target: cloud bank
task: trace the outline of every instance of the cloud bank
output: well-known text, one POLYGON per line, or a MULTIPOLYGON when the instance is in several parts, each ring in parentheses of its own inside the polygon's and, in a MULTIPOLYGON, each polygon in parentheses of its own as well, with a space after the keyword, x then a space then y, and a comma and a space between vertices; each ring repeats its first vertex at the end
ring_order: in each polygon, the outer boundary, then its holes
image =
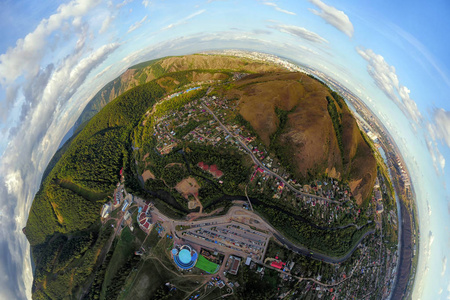
POLYGON ((329 24, 333 26, 351 38, 354 33, 354 28, 348 16, 344 12, 339 10, 332 6, 326 4, 319 0, 308 0, 313 4, 321 10, 310 9, 311 12, 325 20, 329 24))
POLYGON ((293 36, 315 43, 328 43, 328 41, 327 40, 316 33, 308 30, 302 27, 292 25, 276 24, 269 26, 269 27, 277 30, 284 33, 287 33, 293 36))
POLYGON ((144 22, 145 22, 148 16, 147 15, 145 16, 139 21, 138 21, 130 26, 127 32, 128 33, 130 33, 142 26, 144 22))
POLYGON ((185 24, 191 19, 199 15, 203 14, 206 10, 207 9, 203 9, 201 10, 200 10, 191 14, 184 18, 174 23, 172 23, 168 25, 161 29, 164 31, 165 30, 171 29, 178 26, 185 24))
POLYGON ((442 109, 436 109, 433 114, 434 121, 435 127, 434 127, 436 134, 437 138, 441 139, 450 149, 450 111, 447 111, 441 108, 442 109))
POLYGON ((9 141, 0 159, 0 192, 2 196, 2 204, 0 212, 0 280, 0 299, 31 299, 31 291, 32 275, 29 245, 22 230, 26 223, 29 209, 39 186, 42 174, 62 138, 81 111, 80 104, 88 93, 81 87, 91 72, 119 47, 119 43, 113 42, 93 47, 90 43, 92 33, 91 24, 83 19, 97 6, 99 1, 76 0, 60 5, 56 12, 47 19, 43 19, 32 32, 16 42, 16 46, 0 56, 0 83, 7 92, 7 101, 2 103, 4 116, 8 116, 14 111, 16 118, 1 135, 9 141), (46 55, 56 49, 63 55, 43 65, 46 55), (67 39, 54 39, 54 36, 67 35, 67 39))
POLYGON ((264 2, 263 4, 274 8, 276 10, 283 13, 290 15, 296 15, 296 13, 280 8, 276 3, 270 2, 264 2))
POLYGON ((47 47, 47 38, 55 31, 61 28, 64 22, 70 19, 74 20, 73 25, 78 25, 78 19, 99 4, 99 0, 90 1, 88 0, 71 1, 66 4, 62 4, 58 9, 57 13, 53 14, 47 19, 43 19, 32 33, 30 33, 23 39, 18 40, 15 47, 10 49, 4 54, 0 55, 0 84, 4 85, 9 84, 23 74, 30 76, 34 76, 38 73, 41 59, 44 57, 47 47))
POLYGON ((370 49, 357 48, 357 53, 368 63, 367 70, 371 77, 374 79, 375 83, 385 94, 389 98, 398 106, 408 119, 413 121, 418 124, 422 120, 422 115, 417 106, 416 102, 410 98, 410 90, 405 86, 401 85, 397 76, 395 68, 386 62, 383 56, 375 53, 370 49))

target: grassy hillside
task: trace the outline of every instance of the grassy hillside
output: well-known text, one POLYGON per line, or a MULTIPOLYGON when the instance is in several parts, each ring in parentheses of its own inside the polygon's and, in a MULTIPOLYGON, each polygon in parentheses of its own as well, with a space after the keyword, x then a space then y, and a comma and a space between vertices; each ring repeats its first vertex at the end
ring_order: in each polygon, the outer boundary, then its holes
MULTIPOLYGON (((75 124, 75 128, 91 119, 101 108, 121 94, 136 86, 149 82, 166 74, 180 71, 200 69, 201 70, 215 70, 242 71, 254 73, 259 72, 280 71, 280 68, 272 64, 268 64, 235 57, 212 55, 197 55, 192 55, 176 57, 167 57, 144 62, 131 67, 119 77, 110 82, 97 93, 85 108, 75 124)), ((194 74, 193 81, 224 79, 207 76, 200 74, 194 74)))
POLYGON ((272 149, 290 170, 296 176, 307 181, 325 175, 349 181, 353 195, 360 204, 370 196, 376 175, 376 162, 371 149, 364 140, 353 116, 342 98, 337 94, 318 81, 303 74, 282 72, 269 74, 257 74, 248 76, 228 87, 224 92, 229 98, 236 97, 240 98, 239 111, 245 120, 249 122, 266 146, 272 149))

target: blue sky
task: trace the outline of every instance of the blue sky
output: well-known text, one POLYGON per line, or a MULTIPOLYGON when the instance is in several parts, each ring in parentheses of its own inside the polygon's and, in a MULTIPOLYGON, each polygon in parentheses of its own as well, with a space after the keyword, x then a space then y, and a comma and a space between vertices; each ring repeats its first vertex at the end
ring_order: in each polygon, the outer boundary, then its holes
POLYGON ((381 119, 392 134, 406 160, 417 195, 421 233, 419 269, 413 299, 450 299, 450 275, 447 269, 450 244, 449 228, 450 222, 450 184, 448 163, 450 159, 450 59, 449 55, 450 3, 444 0, 427 2, 425 6, 422 1, 323 1, 318 0, 266 1, 152 1, 148 0, 120 1, 85 0, 63 1, 33 1, 7 0, 0 2, 0 27, 8 29, 1 32, 0 49, 0 191, 3 197, 0 206, 0 298, 23 299, 30 297, 32 279, 28 244, 21 231, 44 170, 64 135, 71 127, 90 98, 105 84, 136 63, 158 57, 191 53, 212 49, 240 48, 273 53, 313 67, 339 80, 363 99, 381 119))

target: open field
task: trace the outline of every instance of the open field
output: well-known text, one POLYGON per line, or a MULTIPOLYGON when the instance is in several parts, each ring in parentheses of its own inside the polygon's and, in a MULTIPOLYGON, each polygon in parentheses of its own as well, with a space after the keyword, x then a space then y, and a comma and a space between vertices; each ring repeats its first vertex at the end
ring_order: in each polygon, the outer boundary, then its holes
POLYGON ((122 232, 119 240, 114 251, 111 261, 115 263, 109 265, 106 271, 105 278, 102 287, 102 291, 101 296, 104 297, 107 288, 115 274, 133 253, 135 250, 136 246, 133 242, 134 240, 134 236, 131 232, 128 227, 125 227, 122 232))
POLYGON ((187 198, 188 195, 198 195, 198 191, 200 187, 195 178, 191 177, 187 177, 189 178, 184 179, 178 183, 175 187, 176 190, 185 197, 187 198))
POLYGON ((148 180, 149 179, 155 179, 155 177, 153 173, 151 173, 148 169, 144 171, 142 175, 143 180, 144 182, 148 180))
POLYGON ((204 283, 205 276, 189 274, 187 275, 180 273, 174 266, 172 261, 167 255, 167 250, 172 248, 172 240, 166 238, 158 239, 156 230, 152 230, 149 237, 145 243, 144 248, 148 249, 143 261, 135 272, 136 273, 130 275, 119 298, 120 299, 159 299, 161 290, 163 290, 169 295, 169 299, 182 299, 190 294, 200 287, 204 283), (168 282, 177 288, 169 293, 164 285, 168 282), (155 293, 158 293, 158 297, 155 293))

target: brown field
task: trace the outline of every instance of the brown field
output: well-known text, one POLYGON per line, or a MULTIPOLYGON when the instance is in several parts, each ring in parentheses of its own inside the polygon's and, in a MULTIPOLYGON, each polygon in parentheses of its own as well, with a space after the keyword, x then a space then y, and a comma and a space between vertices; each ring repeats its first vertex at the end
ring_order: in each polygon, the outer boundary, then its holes
POLYGON ((198 191, 200 187, 196 180, 192 177, 187 177, 189 178, 184 179, 178 183, 175 187, 176 190, 186 198, 186 200, 189 195, 197 196, 198 195, 198 191))
POLYGON ((275 65, 262 62, 257 62, 245 59, 230 56, 208 55, 186 55, 188 56, 174 57, 170 57, 161 61, 160 64, 167 72, 173 72, 192 69, 214 69, 237 70, 241 70, 249 72, 256 72, 254 73, 279 71, 282 69, 275 65))
POLYGON ((150 170, 145 170, 142 175, 143 180, 144 182, 148 180, 149 179, 155 179, 155 178, 154 174, 149 171, 150 170))
POLYGON ((178 183, 175 187, 176 190, 181 194, 188 200, 189 200, 188 204, 188 208, 191 210, 197 208, 195 207, 200 207, 200 213, 202 213, 203 207, 199 199, 198 198, 198 191, 200 187, 200 186, 197 182, 194 177, 189 177, 185 179, 184 179, 178 183), (189 199, 190 194, 191 195, 191 199, 189 199))
POLYGON ((338 142, 331 118, 328 112, 326 96, 332 97, 327 88, 318 81, 300 73, 281 72, 277 73, 250 75, 235 83, 235 87, 225 92, 226 96, 239 98, 239 112, 252 126, 265 144, 269 146, 273 143, 277 143, 282 146, 285 155, 299 178, 307 178, 308 172, 314 175, 327 174, 332 177, 340 179, 348 178, 352 193, 359 204, 369 197, 375 180, 376 172, 376 161, 369 146, 365 143, 354 118, 346 105, 340 109, 336 102, 337 111, 341 114, 343 154, 339 149, 338 142), (286 125, 276 141, 270 140, 271 135, 276 132, 280 122, 274 108, 289 111, 286 125))
POLYGON ((218 73, 200 72, 195 71, 193 72, 192 73, 192 81, 197 82, 212 80, 223 80, 228 78, 228 76, 226 74, 222 73, 218 73))

